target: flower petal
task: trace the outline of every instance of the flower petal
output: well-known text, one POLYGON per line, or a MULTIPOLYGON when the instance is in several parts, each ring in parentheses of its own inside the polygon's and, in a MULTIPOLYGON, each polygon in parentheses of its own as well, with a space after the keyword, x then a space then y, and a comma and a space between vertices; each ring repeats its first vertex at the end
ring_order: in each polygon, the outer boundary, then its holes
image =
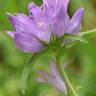
POLYGON ((52 74, 47 73, 49 72, 44 71, 40 71, 38 72, 41 77, 43 77, 41 78, 40 79, 41 83, 42 82, 42 78, 43 78, 43 80, 47 81, 49 84, 55 88, 63 93, 67 94, 67 89, 65 83, 60 76, 60 75, 57 68, 56 61, 55 59, 54 59, 51 64, 51 68, 52 74))
POLYGON ((32 2, 30 3, 29 3, 28 7, 29 11, 29 15, 32 17, 36 16, 37 15, 42 13, 42 12, 41 8, 36 5, 36 4, 32 2))
POLYGON ((57 6, 57 1, 59 0, 43 0, 43 4, 42 8, 43 8, 44 15, 47 19, 48 20, 50 21, 48 22, 52 21, 52 19, 57 12, 58 7, 57 6))
POLYGON ((67 90, 66 85, 59 73, 58 70, 60 69, 58 69, 56 64, 56 60, 54 59, 51 63, 51 67, 52 75, 54 76, 58 83, 61 87, 60 87, 62 91, 65 91, 63 92, 67 94, 67 90))
POLYGON ((56 1, 58 0, 43 0, 43 4, 44 6, 42 7, 47 7, 48 8, 57 6, 56 5, 56 1))
POLYGON ((62 4, 67 11, 67 9, 68 5, 69 1, 70 0, 61 0, 59 1, 61 6, 62 4))
POLYGON ((51 32, 50 34, 49 30, 45 30, 37 26, 34 22, 30 22, 30 19, 26 17, 21 15, 17 15, 17 17, 14 16, 10 14, 9 17, 10 22, 11 22, 14 27, 15 31, 26 35, 30 35, 35 38, 38 39, 40 39, 42 41, 49 42, 50 40, 51 32))
POLYGON ((82 16, 84 12, 84 8, 82 8, 76 11, 76 12, 70 21, 70 22, 66 30, 66 33, 73 34, 78 34, 76 33, 80 32, 81 28, 81 22, 82 16))
POLYGON ((69 17, 66 10, 61 6, 62 7, 58 10, 56 15, 53 20, 52 24, 51 28, 52 26, 52 32, 59 37, 62 37, 60 36, 64 35, 65 29, 69 22, 69 17))
POLYGON ((44 22, 43 12, 41 8, 42 7, 39 7, 32 2, 31 3, 30 2, 28 6, 29 12, 29 16, 31 20, 36 20, 34 21, 38 24, 44 22))
POLYGON ((54 77, 47 72, 45 71, 38 71, 39 75, 41 75, 49 84, 54 85, 55 81, 54 77))
POLYGON ((35 53, 41 51, 43 49, 43 45, 42 45, 33 37, 29 35, 25 35, 21 33, 16 32, 18 33, 16 33, 15 31, 14 38, 16 46, 16 47, 25 52, 31 52, 35 53))
POLYGON ((64 6, 64 7, 66 10, 69 2, 69 0, 43 0, 43 5, 45 5, 45 7, 49 8, 50 7, 57 8, 59 6, 64 6))
POLYGON ((49 85, 53 86, 55 88, 63 93, 65 93, 65 92, 62 88, 60 84, 56 81, 55 77, 50 75, 50 74, 44 71, 39 71, 39 73, 44 79, 45 80, 49 83, 49 85))
POLYGON ((23 33, 30 31, 31 33, 31 28, 32 30, 31 26, 32 28, 31 23, 29 20, 29 16, 28 18, 27 16, 22 14, 23 15, 19 14, 16 16, 16 17, 9 13, 9 15, 8 13, 9 19, 15 30, 16 31, 21 32, 25 32, 23 33))
POLYGON ((36 81, 43 83, 47 82, 46 81, 43 77, 39 77, 35 79, 38 80, 36 81))
POLYGON ((30 22, 29 19, 29 17, 22 13, 18 13, 20 14, 17 14, 16 18, 20 21, 24 23, 29 22, 30 22))

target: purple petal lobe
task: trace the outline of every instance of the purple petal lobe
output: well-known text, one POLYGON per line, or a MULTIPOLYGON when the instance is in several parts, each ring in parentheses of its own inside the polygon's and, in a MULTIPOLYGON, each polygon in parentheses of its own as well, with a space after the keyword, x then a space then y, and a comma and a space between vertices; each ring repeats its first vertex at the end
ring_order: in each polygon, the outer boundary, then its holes
POLYGON ((66 11, 68 6, 69 0, 60 0, 62 1, 58 1, 62 3, 60 4, 63 5, 65 7, 66 11))
POLYGON ((51 20, 53 16, 57 13, 57 10, 62 6, 67 12, 67 8, 69 1, 70 0, 43 0, 43 10, 45 15, 48 20, 51 20))
POLYGON ((29 17, 22 13, 18 13, 20 14, 17 14, 16 19, 19 19, 17 20, 23 23, 31 23, 29 17))
POLYGON ((39 73, 48 83, 48 84, 52 86, 63 93, 64 92, 65 94, 65 92, 63 88, 61 86, 57 81, 54 76, 52 76, 48 73, 44 71, 39 71, 39 73))
POLYGON ((44 6, 48 8, 56 6, 56 1, 58 0, 43 0, 43 4, 46 5, 44 6))
POLYGON ((28 10, 29 8, 29 16, 32 21, 33 19, 38 26, 40 23, 40 25, 44 24, 44 20, 43 13, 42 9, 36 5, 32 2, 33 3, 29 3, 28 10))
POLYGON ((54 59, 51 64, 51 68, 52 74, 55 78, 60 86, 60 89, 66 93, 67 94, 66 84, 65 83, 59 73, 58 70, 56 63, 56 60, 54 59))
POLYGON ((42 28, 43 24, 42 26, 43 23, 39 23, 38 25, 33 22, 30 22, 30 19, 26 16, 20 14, 18 15, 17 16, 17 17, 12 16, 14 15, 9 15, 10 22, 11 22, 14 27, 15 31, 26 35, 30 35, 34 37, 35 38, 37 38, 41 40, 42 41, 49 42, 50 40, 51 32, 50 34, 49 30, 44 30, 46 29, 42 28))
POLYGON ((65 29, 69 22, 69 17, 66 10, 61 6, 62 7, 58 10, 56 15, 53 20, 52 25, 52 32, 59 37, 62 37, 60 36, 64 35, 65 29))
MULTIPOLYGON (((58 71, 57 65, 56 64, 56 60, 53 60, 51 64, 51 69, 52 73, 50 75, 48 72, 44 71, 39 71, 38 74, 39 72, 39 76, 40 74, 43 79, 44 80, 48 82, 48 84, 52 86, 61 92, 67 94, 67 89, 65 83, 62 79, 58 71)), ((38 80, 41 82, 42 82, 42 79, 38 80)))
POLYGON ((32 16, 32 17, 42 13, 42 12, 41 8, 36 5, 32 2, 30 3, 29 3, 28 7, 29 11, 29 15, 32 16))
POLYGON ((43 4, 46 5, 43 7, 52 8, 50 7, 57 8, 59 7, 57 6, 62 6, 67 10, 68 5, 69 1, 70 0, 43 0, 43 4))
POLYGON ((41 75, 50 85, 55 85, 53 84, 57 82, 53 79, 55 78, 47 72, 45 71, 40 71, 38 72, 40 76, 41 75))
POLYGON ((66 30, 66 33, 73 34, 78 34, 76 33, 80 32, 81 28, 81 22, 82 16, 84 12, 84 8, 82 8, 76 11, 76 12, 70 21, 70 22, 66 30))
POLYGON ((29 35, 25 35, 21 33, 22 34, 18 33, 16 33, 14 34, 14 38, 16 46, 16 47, 25 52, 35 52, 33 53, 41 51, 43 47, 43 45, 42 45, 33 37, 29 35))
POLYGON ((36 81, 43 83, 47 82, 46 81, 43 77, 39 77, 35 79, 38 80, 36 81))
POLYGON ((39 35, 38 38, 46 42, 49 42, 50 40, 51 34, 49 26, 49 22, 48 21, 44 15, 43 11, 42 11, 41 7, 36 6, 34 3, 30 3, 28 7, 29 7, 29 13, 31 14, 30 17, 32 17, 37 27, 38 28, 36 28, 38 32, 35 32, 39 34, 36 35, 39 35), (39 31, 40 31, 41 32, 39 32, 39 31))
POLYGON ((10 14, 9 15, 9 19, 15 30, 16 31, 23 32, 27 30, 28 28, 28 30, 31 29, 31 22, 30 22, 28 17, 26 15, 22 14, 18 14, 16 17, 10 14))

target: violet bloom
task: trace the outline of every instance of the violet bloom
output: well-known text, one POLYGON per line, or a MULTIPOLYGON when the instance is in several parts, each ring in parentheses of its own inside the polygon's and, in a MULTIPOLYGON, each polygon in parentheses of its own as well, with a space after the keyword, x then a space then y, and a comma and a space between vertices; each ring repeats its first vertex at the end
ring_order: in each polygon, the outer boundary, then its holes
POLYGON ((67 8, 69 1, 70 0, 43 0, 43 4, 40 7, 34 4, 35 3, 30 3, 28 7, 29 9, 29 16, 25 16, 27 15, 20 13, 22 14, 17 14, 17 16, 14 16, 8 13, 9 19, 14 28, 14 32, 7 32, 14 40, 17 48, 18 48, 25 52, 34 52, 32 53, 40 52, 44 47, 45 49, 45 43, 50 44, 52 36, 55 36, 57 38, 63 37, 65 33, 70 34, 78 34, 76 33, 80 32, 81 26, 81 20, 84 10, 83 8, 77 10, 73 17, 70 19, 67 12, 67 8))
POLYGON ((51 63, 51 74, 47 73, 49 72, 44 71, 40 71, 38 72, 40 76, 40 77, 37 78, 38 83, 39 82, 46 83, 46 82, 50 85, 55 88, 59 91, 63 93, 67 94, 67 90, 66 85, 59 73, 58 70, 56 63, 56 60, 53 60, 51 63))

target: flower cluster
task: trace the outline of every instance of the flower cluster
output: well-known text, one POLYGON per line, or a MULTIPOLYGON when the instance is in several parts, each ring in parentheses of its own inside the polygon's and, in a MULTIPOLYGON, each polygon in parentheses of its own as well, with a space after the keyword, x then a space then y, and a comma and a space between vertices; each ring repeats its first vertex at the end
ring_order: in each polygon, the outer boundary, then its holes
POLYGON ((52 39, 53 37, 58 38, 60 38, 64 36, 64 34, 78 34, 76 33, 80 32, 81 26, 81 21, 84 10, 83 8, 78 9, 71 19, 70 18, 68 15, 67 11, 67 7, 69 2, 69 0, 43 0, 43 4, 40 7, 34 4, 33 2, 29 4, 28 8, 29 10, 29 16, 26 15, 22 13, 18 14, 15 16, 9 13, 7 13, 9 17, 9 19, 14 28, 14 31, 12 32, 7 31, 7 32, 14 40, 17 48, 18 48, 25 52, 30 52, 37 53, 44 49, 46 46, 46 44, 49 44, 49 46, 51 41, 52 43, 52 39))

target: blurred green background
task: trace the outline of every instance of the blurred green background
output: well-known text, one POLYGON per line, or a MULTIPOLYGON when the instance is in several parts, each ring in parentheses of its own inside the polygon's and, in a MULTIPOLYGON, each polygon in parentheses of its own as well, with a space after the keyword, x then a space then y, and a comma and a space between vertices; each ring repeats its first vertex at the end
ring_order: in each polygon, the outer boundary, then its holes
MULTIPOLYGON (((5 30, 12 30, 12 28, 8 21, 8 19, 6 15, 4 14, 7 12, 14 13, 23 12, 27 14, 28 14, 28 10, 27 7, 28 3, 32 1, 32 0, 0 0, 0 96, 23 96, 20 91, 20 82, 21 74, 28 57, 30 56, 30 54, 26 54, 15 48, 14 42, 12 40, 5 32, 5 30)), ((85 36, 89 43, 88 45, 86 44, 81 44, 80 42, 76 43, 76 45, 69 50, 67 58, 69 64, 66 69, 67 72, 70 79, 74 86, 77 90, 80 95, 81 96, 96 96, 96 34, 92 34, 92 35, 85 36)), ((51 56, 49 55, 45 55, 38 59, 38 60, 32 70, 32 72, 27 85, 26 92, 25 96, 60 96, 60 95, 56 90, 52 88, 48 85, 47 84, 43 84, 37 83, 35 79, 37 75, 36 72, 40 69, 49 70, 49 65, 51 58, 51 56)), ((84 7, 85 9, 85 13, 83 18, 82 27, 82 31, 89 30, 96 28, 96 0, 70 0, 69 8, 68 9, 68 13, 70 14, 70 18, 71 17, 77 8, 84 7)), ((35 3, 39 5, 40 5, 42 1, 40 0, 33 0, 35 3)))

